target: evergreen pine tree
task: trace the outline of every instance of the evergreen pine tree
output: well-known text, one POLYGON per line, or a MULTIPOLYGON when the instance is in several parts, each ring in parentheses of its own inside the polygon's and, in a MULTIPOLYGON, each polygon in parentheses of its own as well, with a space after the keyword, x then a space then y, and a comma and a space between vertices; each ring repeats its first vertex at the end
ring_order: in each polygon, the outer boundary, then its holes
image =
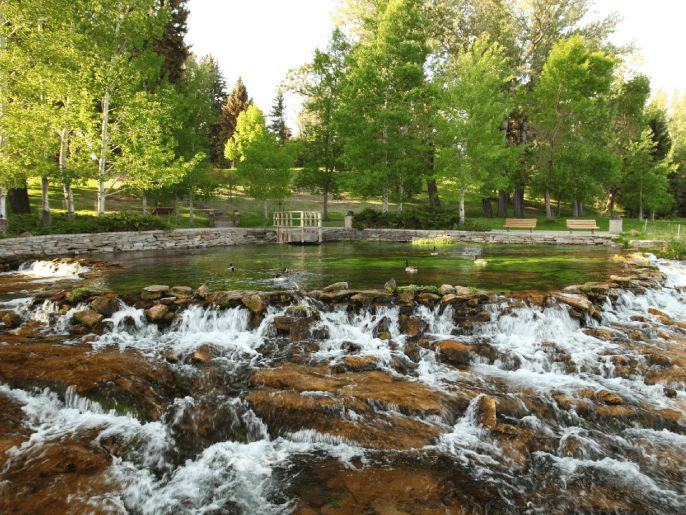
POLYGON ((189 56, 189 48, 184 41, 184 37, 188 30, 187 23, 189 11, 186 6, 187 0, 159 0, 160 7, 167 7, 170 12, 170 17, 161 36, 153 45, 154 51, 164 57, 164 61, 161 67, 160 74, 160 78, 167 77, 170 84, 178 84, 183 80, 185 64, 189 56))
POLYGON ((218 167, 222 167, 221 165, 224 160, 224 142, 220 141, 219 137, 222 130, 221 119, 224 105, 226 104, 228 95, 226 89, 227 85, 226 80, 220 68, 217 60, 210 54, 207 58, 213 70, 213 74, 214 78, 212 86, 212 112, 216 121, 211 125, 209 133, 210 137, 209 159, 211 163, 218 167))
MULTIPOLYGON (((247 89, 239 76, 234 90, 230 93, 222 110, 220 121, 220 131, 218 136, 217 147, 223 149, 236 130, 238 116, 241 112, 246 111, 249 106, 253 104, 253 99, 248 97, 247 89)), ((219 168, 226 168, 230 167, 226 158, 222 158, 217 164, 219 168)))
POLYGON ((269 115, 271 122, 268 127, 269 131, 277 135, 279 142, 282 146, 289 140, 291 135, 285 121, 285 104, 283 92, 278 90, 272 109, 269 115))

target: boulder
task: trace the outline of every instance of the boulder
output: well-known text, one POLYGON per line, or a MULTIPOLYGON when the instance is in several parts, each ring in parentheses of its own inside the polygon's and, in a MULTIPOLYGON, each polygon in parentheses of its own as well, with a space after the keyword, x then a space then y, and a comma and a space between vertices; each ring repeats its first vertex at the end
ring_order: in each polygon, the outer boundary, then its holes
POLYGON ((186 286, 175 286, 171 288, 171 292, 175 294, 190 295, 190 294, 192 290, 190 287, 186 286))
POLYGON ((372 333, 372 337, 377 338, 383 333, 389 332, 390 326, 390 321, 387 316, 383 316, 372 328, 371 333, 372 333))
POLYGON ((144 286, 143 290, 149 293, 160 293, 160 294, 168 291, 169 290, 169 286, 163 285, 153 285, 145 287, 144 286))
POLYGON ((438 293, 439 293, 443 295, 450 293, 455 293, 455 289, 452 285, 444 284, 438 289, 438 293))
POLYGON ((325 287, 322 291, 326 293, 329 292, 339 291, 348 289, 348 282, 338 282, 325 287))
POLYGON ((668 388, 663 388, 663 392, 666 397, 671 398, 675 398, 677 397, 677 393, 675 390, 668 388))
POLYGON ((439 353, 439 359, 444 362, 454 365, 467 365, 471 362, 471 358, 470 354, 471 346, 456 341, 448 340, 437 342, 434 346, 435 350, 439 353))
POLYGON ((553 292, 552 296, 561 302, 565 303, 577 309, 584 310, 589 310, 593 304, 585 296, 576 294, 568 294, 557 292, 553 292))
POLYGON ((206 298, 211 292, 211 291, 207 285, 203 284, 198 289, 196 293, 199 297, 204 298, 206 298))
POLYGON ((162 304, 166 305, 170 305, 176 301, 177 299, 177 297, 164 297, 166 298, 162 298, 158 301, 162 304))
POLYGON ((163 293, 159 292, 145 292, 145 291, 141 293, 141 299, 146 300, 156 300, 161 298, 163 293))
POLYGON ((243 297, 242 300, 243 304, 254 313, 259 315, 265 312, 267 308, 264 300, 262 296, 254 294, 247 297, 243 297))
POLYGON ((293 343, 299 342, 313 337, 311 326, 314 322, 314 318, 312 317, 293 319, 294 321, 289 330, 290 342, 293 343))
POLYGON ((411 337, 416 337, 421 335, 425 331, 427 327, 427 323, 421 318, 416 316, 410 316, 401 324, 400 328, 401 332, 411 337))
POLYGON ((669 319, 672 318, 667 314, 663 312, 653 308, 649 308, 648 312, 653 315, 669 319))
POLYGON ((495 429, 497 425, 496 422, 496 410, 495 401, 493 398, 486 395, 480 395, 476 402, 475 409, 475 417, 478 423, 480 423, 484 428, 491 429, 495 429))
POLYGON ((21 317, 15 313, 10 312, 2 316, 2 321, 7 327, 14 328, 21 326, 22 321, 21 317))
POLYGON ((385 283, 384 288, 386 291, 390 291, 394 293, 397 289, 397 285, 395 280, 396 279, 392 278, 390 280, 385 283))
POLYGON ((294 324, 296 322, 296 318, 292 317, 282 316, 280 317, 275 317, 273 321, 277 331, 277 334, 289 335, 291 328, 294 324))
POLYGON ((203 344, 195 351, 189 356, 188 360, 192 363, 207 363, 213 360, 221 354, 219 350, 215 345, 211 344, 203 344))
POLYGON ((597 402, 601 402, 605 404, 612 405, 622 405, 623 403, 622 399, 617 395, 612 393, 607 390, 600 390, 594 394, 594 398, 597 402))
POLYGON ((169 310, 169 306, 162 304, 158 304, 153 306, 147 310, 145 312, 146 317, 149 322, 156 322, 161 320, 169 310))
POLYGON ((101 296, 93 300, 90 305, 93 310, 105 316, 106 317, 110 317, 121 308, 116 298, 111 297, 107 296, 101 296))
POLYGON ((79 323, 83 324, 91 328, 92 328, 104 319, 103 315, 92 310, 85 310, 73 314, 73 318, 79 323))
POLYGON ((355 372, 359 372, 371 370, 374 370, 378 368, 378 358, 374 356, 349 356, 344 358, 343 359, 343 367, 348 371, 355 372))

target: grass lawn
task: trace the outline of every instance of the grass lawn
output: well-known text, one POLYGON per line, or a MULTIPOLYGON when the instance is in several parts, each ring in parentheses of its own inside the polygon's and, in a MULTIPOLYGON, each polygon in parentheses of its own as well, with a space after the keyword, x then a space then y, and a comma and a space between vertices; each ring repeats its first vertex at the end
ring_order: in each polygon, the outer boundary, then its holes
MULTIPOLYGON (((240 185, 229 198, 228 191, 219 191, 211 198, 196 200, 230 215, 234 207, 241 212, 241 227, 263 228, 263 202, 250 198, 240 185)), ((640 232, 635 239, 676 239, 679 224, 683 225, 686 233, 686 218, 665 219, 645 222, 624 217, 623 224, 624 231, 635 230, 640 232)), ((326 227, 343 227, 345 214, 350 210, 358 212, 367 207, 381 209, 381 199, 364 200, 345 195, 340 199, 329 199, 329 219, 322 224, 326 227)), ((566 219, 571 218, 571 206, 562 204, 561 216, 552 220, 546 220, 543 199, 526 199, 525 204, 525 217, 538 219, 536 230, 566 231, 566 219)), ((97 181, 90 181, 85 184, 73 187, 76 215, 94 215, 97 195, 97 181)), ((296 192, 282 204, 285 211, 323 211, 323 197, 303 192, 296 192)), ((121 195, 108 197, 106 203, 106 212, 124 211, 142 213, 142 199, 125 193, 121 195)), ((502 229, 505 221, 501 218, 481 218, 481 201, 477 194, 468 194, 465 203, 467 219, 479 219, 493 229, 502 229)), ((54 183, 50 186, 50 203, 53 216, 62 216, 65 210, 61 185, 54 183)), ((31 180, 28 185, 32 213, 39 217, 41 190, 39 180, 31 180)), ((594 219, 602 232, 609 230, 609 215, 600 216, 592 206, 585 206, 583 219, 594 219)), ((172 227, 189 228, 189 207, 186 199, 180 206, 178 227, 176 213, 171 216, 172 227)), ((404 202, 403 208, 407 209, 427 205, 427 193, 423 193, 404 202)), ((439 185, 439 192, 443 206, 456 206, 456 198, 439 185)), ((194 227, 209 227, 209 219, 204 213, 194 210, 194 227)), ((273 212, 280 208, 276 202, 270 201, 268 205, 270 226, 273 212)), ((149 200, 148 209, 151 213, 156 204, 149 200)), ((508 206, 508 215, 513 217, 513 205, 508 206)), ((397 210, 397 205, 390 204, 391 211, 397 210)), ((497 209, 497 200, 493 199, 493 208, 497 209)), ((12 219, 11 209, 7 216, 12 219)), ((556 204, 553 213, 558 213, 556 204)), ((163 207, 174 207, 172 203, 163 207)))

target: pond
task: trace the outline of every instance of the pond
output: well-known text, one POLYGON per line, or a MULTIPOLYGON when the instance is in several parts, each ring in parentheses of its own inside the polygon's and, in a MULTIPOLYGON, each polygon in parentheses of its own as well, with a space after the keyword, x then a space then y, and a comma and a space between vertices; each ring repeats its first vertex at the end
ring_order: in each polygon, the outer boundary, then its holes
POLYGON ((438 247, 438 256, 431 256, 432 247, 400 243, 329 243, 309 246, 275 245, 240 246, 176 251, 149 251, 125 254, 115 257, 114 261, 127 264, 126 270, 103 279, 106 286, 120 293, 135 291, 151 283, 197 287, 204 283, 218 290, 249 290, 274 291, 296 286, 308 290, 319 289, 334 282, 347 281, 352 289, 380 289, 388 279, 394 278, 399 286, 410 284, 436 286, 444 284, 459 285, 489 290, 512 291, 532 289, 545 290, 562 288, 568 285, 604 279, 619 269, 619 265, 610 259, 618 250, 604 247, 527 245, 480 246, 463 244, 438 247), (285 268, 292 271, 285 281, 273 277, 285 268), (417 274, 405 272, 405 259, 418 268, 417 274), (474 263, 474 255, 488 262, 484 266, 474 263), (232 263, 235 271, 229 270, 232 263))

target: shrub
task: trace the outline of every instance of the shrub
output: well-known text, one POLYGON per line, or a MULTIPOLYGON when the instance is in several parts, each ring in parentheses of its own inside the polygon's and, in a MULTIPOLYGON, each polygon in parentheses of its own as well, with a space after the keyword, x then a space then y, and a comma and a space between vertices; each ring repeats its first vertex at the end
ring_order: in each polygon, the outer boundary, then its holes
POLYGON ((468 231, 491 231, 490 227, 485 222, 468 220, 466 224, 459 225, 459 215, 456 209, 439 208, 432 206, 426 206, 384 216, 381 212, 371 208, 366 208, 355 215, 352 226, 361 230, 365 228, 394 228, 417 229, 456 229, 468 231))
POLYGON ((75 221, 70 220, 65 217, 57 216, 53 217, 51 227, 47 228, 43 227, 40 215, 18 215, 9 219, 9 233, 16 235, 26 231, 30 232, 34 235, 59 234, 68 234, 136 231, 159 230, 168 230, 172 229, 165 221, 160 218, 152 216, 144 216, 136 213, 118 212, 101 216, 89 215, 78 215, 75 221))

